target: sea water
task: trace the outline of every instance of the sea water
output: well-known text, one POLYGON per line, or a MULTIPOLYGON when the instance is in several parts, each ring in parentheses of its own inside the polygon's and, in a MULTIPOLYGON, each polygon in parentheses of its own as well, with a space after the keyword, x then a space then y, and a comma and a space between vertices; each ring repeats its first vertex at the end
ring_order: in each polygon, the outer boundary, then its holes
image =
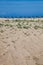
POLYGON ((18 0, 20 1, 16 0, 2 0, 4 1, 0 0, 0 17, 30 17, 34 16, 32 17, 41 16, 39 17, 43 16, 43 1, 38 1, 32 0, 34 1, 30 0, 29 1, 27 0, 28 1, 23 0, 25 1, 21 0, 23 1, 18 0))

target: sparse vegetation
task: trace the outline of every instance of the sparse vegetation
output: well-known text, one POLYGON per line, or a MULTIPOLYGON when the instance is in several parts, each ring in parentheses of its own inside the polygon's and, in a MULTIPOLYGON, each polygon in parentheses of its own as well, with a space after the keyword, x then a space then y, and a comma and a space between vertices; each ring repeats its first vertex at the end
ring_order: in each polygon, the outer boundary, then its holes
MULTIPOLYGON (((24 28, 24 29, 27 29, 32 27, 32 24, 30 22, 34 22, 34 26, 33 27, 34 29, 36 29, 36 30, 39 28, 41 29, 43 29, 43 25, 41 26, 36 24, 38 22, 43 22, 43 20, 40 21, 40 20, 35 20, 33 19, 33 20, 25 20, 25 19, 24 20, 16 19, 16 20, 12 19, 11 21, 16 22, 16 24, 13 23, 12 25, 12 22, 9 22, 9 20, 6 20, 3 23, 0 23, 0 28, 1 26, 10 26, 10 27, 13 27, 15 25, 16 27, 21 28, 21 29, 24 28), (30 24, 29 23, 30 23, 30 24)), ((42 23, 43 24, 43 23, 42 23)))
POLYGON ((38 25, 40 26, 36 25, 35 24, 34 29, 39 29, 37 28, 43 29, 43 24, 42 26, 38 25))
POLYGON ((18 22, 17 18, 15 21, 16 22, 18 22))
POLYGON ((43 23, 43 20, 40 21, 43 23))
POLYGON ((13 25, 11 24, 5 24, 5 26, 8 26, 13 27, 13 25))
POLYGON ((5 24, 5 26, 9 26, 9 24, 5 24))
POLYGON ((12 65, 10 64, 17 65, 18 63, 18 65, 22 64, 23 65, 43 65, 43 23, 41 21, 37 20, 37 21, 33 19, 34 20, 30 19, 32 20, 25 20, 27 19, 23 20, 24 19, 20 20, 16 19, 15 21, 15 19, 11 19, 11 20, 9 18, 9 20, 1 22, 0 23, 0 60, 3 62, 0 62, 1 65, 5 64, 6 65, 12 65), (8 21, 10 20, 10 22, 8 21), (16 63, 17 60, 17 64, 16 63))
POLYGON ((37 30, 39 27, 40 26, 35 25, 34 28, 35 29, 37 30))
POLYGON ((0 23, 0 27, 1 27, 5 24, 0 23))
POLYGON ((17 25, 18 28, 22 28, 22 26, 19 22, 17 25))
POLYGON ((4 21, 7 22, 10 20, 8 19, 6 20, 4 21))
POLYGON ((11 24, 8 26, 13 27, 13 25, 11 24))
POLYGON ((0 31, 2 33, 5 31, 1 30, 0 31))
POLYGON ((23 27, 24 29, 28 29, 30 27, 25 25, 23 27))

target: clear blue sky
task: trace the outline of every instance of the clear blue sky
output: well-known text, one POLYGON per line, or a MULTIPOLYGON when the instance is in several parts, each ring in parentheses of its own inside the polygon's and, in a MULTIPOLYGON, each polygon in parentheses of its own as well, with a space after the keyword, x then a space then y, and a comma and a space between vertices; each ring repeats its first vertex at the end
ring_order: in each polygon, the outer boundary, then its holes
POLYGON ((0 16, 43 16, 43 0, 0 0, 0 16))
POLYGON ((1 1, 43 1, 43 0, 0 0, 1 1))

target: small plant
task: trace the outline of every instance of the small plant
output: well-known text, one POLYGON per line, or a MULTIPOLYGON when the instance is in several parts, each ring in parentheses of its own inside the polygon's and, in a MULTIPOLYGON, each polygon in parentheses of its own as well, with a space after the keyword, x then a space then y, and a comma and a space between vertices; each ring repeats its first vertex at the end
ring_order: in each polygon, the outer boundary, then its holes
POLYGON ((37 19, 35 22, 39 22, 37 19))
POLYGON ((39 28, 43 29, 43 25, 39 27, 39 28))
POLYGON ((34 20, 31 20, 31 22, 34 22, 34 20))
POLYGON ((5 24, 5 26, 9 26, 9 24, 5 24))
POLYGON ((1 24, 0 22, 0 27, 3 26, 2 22, 1 24))
POLYGON ((36 25, 35 24, 34 29, 39 29, 37 28, 43 29, 43 24, 42 26, 38 26, 36 25))
POLYGON ((43 23, 43 20, 40 21, 43 23))
POLYGON ((35 21, 31 19, 30 21, 29 19, 29 22, 33 22, 35 21))
POLYGON ((28 29, 29 27, 25 25, 23 27, 24 29, 28 29))
POLYGON ((15 21, 18 22, 17 18, 15 21))
POLYGON ((22 28, 22 26, 19 22, 17 25, 18 28, 22 28))
POLYGON ((35 24, 34 29, 38 29, 40 27, 36 25, 35 24))
POLYGON ((28 26, 31 27, 33 25, 31 24, 28 26))
POLYGON ((8 19, 4 21, 6 21, 6 22, 10 20, 8 19))
POLYGON ((13 27, 13 25, 10 25, 10 27, 13 27))
POLYGON ((12 22, 15 22, 15 20, 12 20, 12 22))
POLYGON ((0 32, 3 33, 5 31, 1 30, 0 32))
POLYGON ((29 22, 27 20, 26 24, 27 26, 29 22))

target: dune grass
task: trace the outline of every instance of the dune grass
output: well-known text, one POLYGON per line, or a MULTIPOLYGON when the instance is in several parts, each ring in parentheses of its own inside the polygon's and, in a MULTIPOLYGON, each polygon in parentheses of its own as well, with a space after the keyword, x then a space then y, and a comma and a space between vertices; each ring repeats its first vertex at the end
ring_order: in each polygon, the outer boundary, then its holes
POLYGON ((25 20, 25 19, 24 20, 20 20, 20 19, 5 20, 5 21, 3 21, 3 23, 0 23, 0 27, 2 27, 2 26, 10 26, 10 27, 16 26, 17 28, 21 28, 21 29, 24 28, 24 29, 28 29, 28 28, 34 28, 34 29, 37 29, 40 28, 40 29, 43 29, 43 20, 34 20, 34 19, 33 20, 32 19, 31 20, 25 20), (41 24, 40 25, 37 25, 37 23, 40 23, 41 22, 41 24), (31 23, 33 23, 33 27, 31 23), (34 25, 34 22, 36 25, 34 25), (41 24, 42 24, 42 25, 41 24), (41 26, 40 26, 41 25, 41 26))

